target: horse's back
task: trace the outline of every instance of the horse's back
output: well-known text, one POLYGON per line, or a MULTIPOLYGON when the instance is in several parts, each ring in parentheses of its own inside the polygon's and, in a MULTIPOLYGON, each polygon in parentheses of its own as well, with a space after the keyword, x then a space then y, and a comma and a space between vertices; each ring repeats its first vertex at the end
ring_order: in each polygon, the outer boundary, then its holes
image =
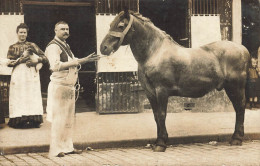
POLYGON ((248 50, 242 45, 234 42, 228 41, 218 41, 202 46, 201 48, 204 50, 213 52, 219 59, 222 58, 239 58, 237 59, 243 58, 240 60, 248 62, 247 61, 250 57, 248 50))
POLYGON ((248 66, 249 66, 250 55, 248 51, 243 45, 239 44, 229 41, 217 41, 219 42, 215 42, 202 46, 201 48, 206 51, 211 52, 216 56, 219 62, 220 67, 226 80, 235 79, 246 79, 247 75, 248 66))

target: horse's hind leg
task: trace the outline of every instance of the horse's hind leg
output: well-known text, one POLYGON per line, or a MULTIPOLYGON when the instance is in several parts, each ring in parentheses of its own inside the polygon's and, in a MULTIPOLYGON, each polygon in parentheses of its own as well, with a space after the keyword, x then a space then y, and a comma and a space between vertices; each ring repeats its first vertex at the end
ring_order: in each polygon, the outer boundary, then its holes
POLYGON ((227 85, 225 85, 225 90, 228 96, 232 103, 236 113, 236 117, 235 130, 232 136, 232 138, 230 142, 231 145, 242 145, 243 138, 244 134, 244 124, 245 106, 246 102, 245 95, 245 88, 244 83, 234 82, 227 85))

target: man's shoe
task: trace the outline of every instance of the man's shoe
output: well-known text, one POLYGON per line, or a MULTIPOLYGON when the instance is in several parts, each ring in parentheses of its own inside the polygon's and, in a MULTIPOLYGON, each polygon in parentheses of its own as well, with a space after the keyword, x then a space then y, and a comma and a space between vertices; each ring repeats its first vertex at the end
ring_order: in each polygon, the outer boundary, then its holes
POLYGON ((68 154, 81 154, 82 152, 82 150, 79 150, 75 149, 71 152, 65 153, 68 154))
POLYGON ((59 157, 64 157, 65 155, 65 153, 61 152, 56 156, 59 157))

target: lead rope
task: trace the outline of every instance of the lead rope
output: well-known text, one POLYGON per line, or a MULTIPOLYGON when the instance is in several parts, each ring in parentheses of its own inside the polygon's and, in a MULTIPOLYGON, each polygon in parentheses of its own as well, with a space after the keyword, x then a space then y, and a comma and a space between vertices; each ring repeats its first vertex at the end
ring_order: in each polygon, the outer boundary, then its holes
MULTIPOLYGON (((76 95, 75 100, 75 105, 76 105, 76 102, 78 100, 79 96, 80 86, 81 88, 79 81, 79 76, 78 76, 76 85, 75 86, 75 91, 76 95)), ((74 123, 76 123, 76 107, 77 106, 75 106, 74 119, 75 117, 74 123)), ((78 73, 81 68, 81 64, 80 63, 78 68, 77 66, 77 71, 78 73)))
MULTIPOLYGON (((77 84, 76 82, 75 89, 76 95, 75 102, 78 100, 79 96, 79 92, 81 87, 79 81, 79 76, 77 79, 77 84)), ((81 64, 79 64, 79 68, 77 68, 77 71, 78 73, 81 68, 81 64)))

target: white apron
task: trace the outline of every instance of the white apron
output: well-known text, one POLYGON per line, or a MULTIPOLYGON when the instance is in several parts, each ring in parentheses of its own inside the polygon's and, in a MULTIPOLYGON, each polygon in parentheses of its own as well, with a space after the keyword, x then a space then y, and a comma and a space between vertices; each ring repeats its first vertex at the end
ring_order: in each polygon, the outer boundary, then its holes
POLYGON ((15 67, 12 72, 11 77, 10 85, 9 104, 9 116, 10 118, 14 118, 23 116, 38 115, 43 115, 43 109, 41 92, 40 79, 39 72, 36 72, 35 67, 27 67, 25 63, 22 63, 15 67))
MULTIPOLYGON (((72 138, 73 134, 74 115, 75 111, 75 88, 74 86, 76 83, 78 75, 77 68, 73 67, 68 70, 56 72, 53 72, 50 78, 51 78, 48 89, 47 110, 47 120, 52 123, 51 132, 51 140, 50 145, 49 156, 52 157, 57 156, 61 152, 68 153, 74 150, 72 138)), ((71 58, 68 59, 71 60, 71 58)))

